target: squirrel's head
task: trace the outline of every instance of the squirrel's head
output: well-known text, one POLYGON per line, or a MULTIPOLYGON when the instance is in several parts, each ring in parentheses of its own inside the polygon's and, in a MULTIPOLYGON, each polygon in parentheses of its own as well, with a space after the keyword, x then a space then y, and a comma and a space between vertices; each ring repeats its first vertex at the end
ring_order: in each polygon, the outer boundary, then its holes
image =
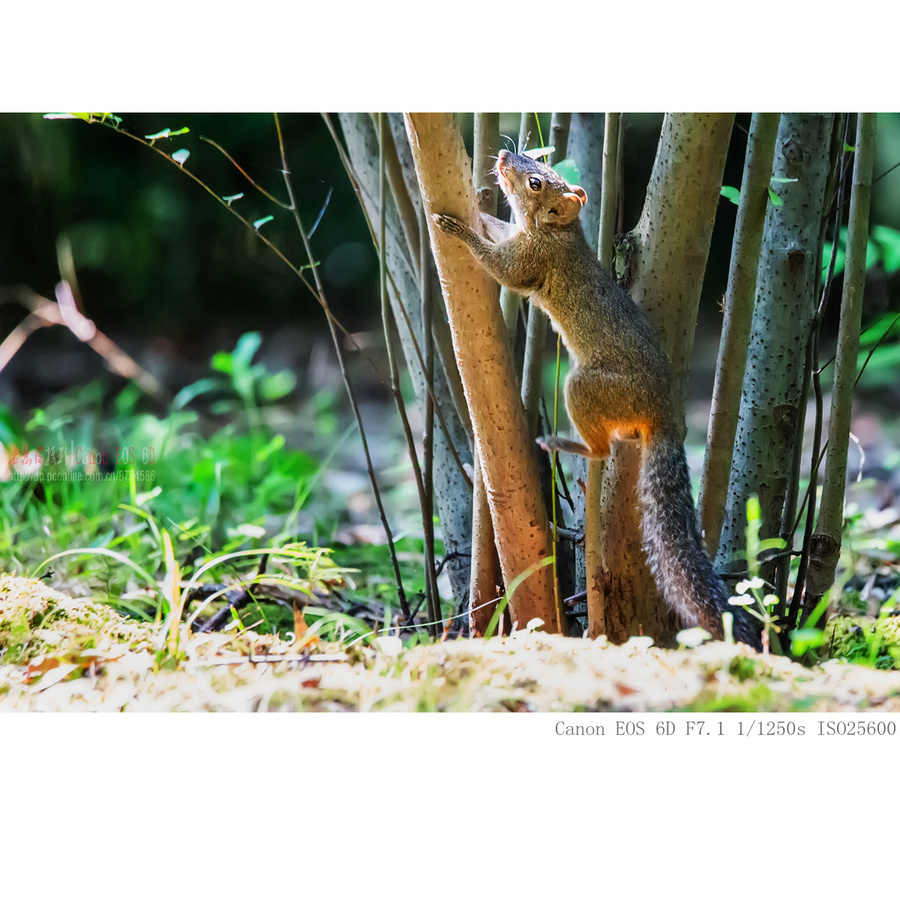
POLYGON ((523 227, 537 229, 567 225, 576 220, 587 199, 586 192, 579 186, 569 184, 550 167, 525 156, 501 150, 498 155, 495 169, 500 187, 516 214, 517 219, 523 227))

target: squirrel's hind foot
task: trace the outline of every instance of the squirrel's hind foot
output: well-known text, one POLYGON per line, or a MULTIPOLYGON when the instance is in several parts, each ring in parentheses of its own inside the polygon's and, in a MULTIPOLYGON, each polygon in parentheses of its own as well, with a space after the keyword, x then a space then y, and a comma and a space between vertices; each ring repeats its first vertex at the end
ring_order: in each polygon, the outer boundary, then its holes
POLYGON ((536 438, 536 443, 547 452, 567 452, 590 458, 599 458, 585 444, 554 435, 552 436, 544 436, 536 438))

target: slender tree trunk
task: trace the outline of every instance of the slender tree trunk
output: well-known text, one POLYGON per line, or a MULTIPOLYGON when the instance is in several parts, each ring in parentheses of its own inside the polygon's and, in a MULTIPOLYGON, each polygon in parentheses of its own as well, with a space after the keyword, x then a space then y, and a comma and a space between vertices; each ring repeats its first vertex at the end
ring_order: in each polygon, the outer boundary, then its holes
POLYGON ((809 612, 833 582, 841 547, 847 458, 865 278, 865 269, 875 136, 875 114, 858 114, 853 176, 848 227, 847 250, 829 427, 828 447, 821 503, 816 532, 811 543, 810 561, 806 587, 805 612, 809 612))
MULTIPOLYGON (((510 599, 513 617, 521 628, 532 618, 541 618, 548 632, 562 631, 562 617, 553 600, 552 570, 542 563, 552 555, 548 519, 540 494, 537 467, 509 355, 506 333, 497 298, 497 286, 464 247, 431 226, 431 238, 446 303, 455 352, 468 402, 492 517, 504 581, 509 587, 521 576, 525 576, 510 599)), ((452 214, 480 229, 469 161, 454 117, 443 114, 407 114, 406 123, 424 206, 429 216, 436 211, 452 214)))
MULTIPOLYGON (((474 636, 484 635, 491 619, 502 587, 502 578, 480 459, 476 458, 473 485, 472 568, 469 610, 470 633, 474 636)), ((493 176, 491 161, 497 155, 499 148, 499 114, 478 113, 475 117, 475 142, 473 169, 473 181, 479 213, 493 216, 497 214, 498 186, 493 176)))
MULTIPOLYGON (((533 306, 529 306, 525 350, 525 359, 522 383, 522 394, 529 431, 536 436, 539 414, 539 405, 541 393, 541 378, 543 371, 549 321, 544 313, 533 306)), ((566 156, 569 127, 569 114, 553 114, 551 125, 551 139, 554 149, 547 162, 553 166, 566 156)))
MULTIPOLYGON (((471 491, 451 451, 451 440, 458 456, 469 464, 472 458, 467 435, 457 415, 443 369, 436 367, 432 387, 449 431, 449 436, 440 428, 435 428, 433 480, 437 510, 448 561, 447 568, 457 605, 469 596, 469 582, 472 514, 471 491)), ((398 290, 389 292, 402 349, 417 397, 423 408, 428 391, 425 373, 415 347, 424 355, 426 340, 417 262, 407 239, 414 229, 415 220, 401 226, 403 216, 417 216, 418 186, 413 182, 413 193, 402 164, 404 153, 408 156, 405 133, 401 131, 402 142, 395 151, 401 167, 391 180, 392 194, 406 195, 404 201, 388 203, 385 248, 388 269, 398 290), (412 327, 407 324, 404 307, 412 327)), ((360 199, 372 224, 379 222, 378 185, 379 137, 369 115, 341 114, 340 120, 350 160, 362 194, 360 199)))
POLYGON ((701 490, 700 515, 701 529, 708 552, 714 556, 718 549, 733 453, 735 436, 752 321, 760 253, 779 118, 779 114, 754 114, 751 123, 733 243, 728 283, 725 298, 723 324, 718 356, 701 490))
MULTIPOLYGON (((602 189, 605 160, 604 127, 604 116, 600 114, 573 113, 571 120, 568 151, 568 156, 574 160, 580 172, 579 184, 587 192, 588 202, 580 216, 586 239, 590 247, 597 253, 600 228, 601 204, 606 204, 606 194, 602 189)), ((571 489, 575 503, 575 529, 584 533, 584 541, 575 547, 575 592, 587 590, 589 545, 592 541, 599 554, 600 539, 598 529, 588 530, 586 520, 586 506, 591 488, 589 469, 600 468, 600 477, 594 476, 595 483, 602 484, 602 466, 581 457, 574 457, 572 463, 575 483, 571 489)), ((599 562, 591 564, 594 569, 599 567, 599 562)), ((612 229, 610 229, 610 257, 612 229)))
POLYGON ((596 113, 572 113, 570 126, 567 155, 575 162, 579 170, 579 184, 587 192, 588 202, 582 211, 580 217, 587 241, 592 250, 596 253, 598 249, 598 238, 600 227, 600 219, 604 150, 604 115, 596 113))
MULTIPOLYGON (((589 635, 608 634, 606 602, 607 598, 605 572, 603 523, 604 519, 603 488, 605 478, 606 460, 587 460, 585 476, 584 548, 589 635)), ((618 157, 621 117, 620 113, 606 114, 602 160, 602 193, 597 224, 598 261, 608 272, 612 271, 613 252, 619 183, 618 157)))
MULTIPOLYGON (((522 299, 520 295, 505 286, 501 286, 500 301, 502 311, 508 334, 511 347, 515 347, 518 322, 520 317, 520 312, 522 308, 522 299)), ((528 126, 530 114, 522 112, 520 120, 520 128, 515 149, 517 153, 521 153, 525 150, 529 131, 528 126)), ((518 359, 514 352, 513 358, 518 359)))

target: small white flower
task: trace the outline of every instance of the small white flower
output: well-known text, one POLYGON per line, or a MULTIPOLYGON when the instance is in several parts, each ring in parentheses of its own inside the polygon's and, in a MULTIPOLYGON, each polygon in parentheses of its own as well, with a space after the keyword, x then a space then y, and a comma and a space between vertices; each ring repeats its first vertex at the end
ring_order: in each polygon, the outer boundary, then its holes
POLYGON ((751 590, 757 590, 763 588, 765 584, 764 580, 758 576, 754 576, 753 578, 747 580, 743 580, 737 583, 736 590, 739 594, 744 594, 751 590))
POLYGON ((707 631, 701 627, 694 627, 680 630, 675 637, 679 644, 689 648, 696 648, 706 641, 711 639, 712 635, 707 631))

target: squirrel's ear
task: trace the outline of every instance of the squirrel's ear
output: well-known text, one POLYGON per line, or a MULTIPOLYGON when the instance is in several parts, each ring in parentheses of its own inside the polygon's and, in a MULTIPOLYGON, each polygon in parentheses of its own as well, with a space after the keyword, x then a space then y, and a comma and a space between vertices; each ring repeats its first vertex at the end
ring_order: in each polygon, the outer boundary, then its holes
POLYGON ((577 185, 569 185, 571 193, 575 195, 580 201, 582 206, 586 205, 588 199, 585 190, 581 187, 577 185))
POLYGON ((562 195, 563 203, 559 212, 559 220, 561 224, 567 224, 577 218, 580 213, 583 206, 587 201, 587 196, 585 191, 579 186, 571 186, 571 190, 566 192, 562 195))

